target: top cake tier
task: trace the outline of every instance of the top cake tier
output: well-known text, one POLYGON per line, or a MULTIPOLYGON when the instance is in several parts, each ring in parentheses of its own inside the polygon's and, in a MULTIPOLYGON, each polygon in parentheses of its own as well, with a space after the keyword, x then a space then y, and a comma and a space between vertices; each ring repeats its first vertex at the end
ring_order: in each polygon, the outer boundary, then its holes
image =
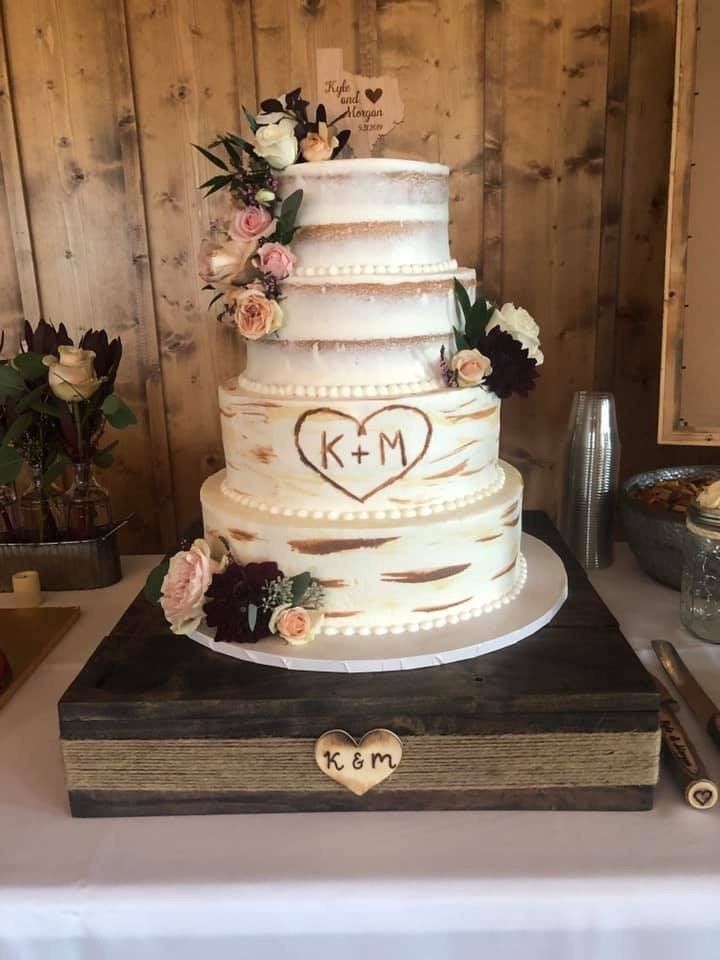
POLYGON ((445 165, 408 160, 372 158, 296 164, 288 167, 279 175, 281 197, 301 188, 304 194, 297 221, 299 228, 293 242, 293 252, 299 257, 295 276, 390 275, 436 274, 455 270, 458 264, 450 258, 448 235, 448 169, 445 165))

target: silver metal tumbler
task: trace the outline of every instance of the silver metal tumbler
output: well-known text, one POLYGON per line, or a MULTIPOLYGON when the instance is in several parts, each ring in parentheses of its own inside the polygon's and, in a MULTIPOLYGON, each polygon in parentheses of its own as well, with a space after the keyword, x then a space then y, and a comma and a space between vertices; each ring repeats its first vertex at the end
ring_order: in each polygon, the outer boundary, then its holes
POLYGON ((614 399, 611 393, 580 391, 574 395, 564 455, 563 489, 560 507, 560 530, 566 542, 581 564, 588 570, 599 569, 609 565, 613 556, 613 530, 618 481, 620 446, 616 420, 614 399))

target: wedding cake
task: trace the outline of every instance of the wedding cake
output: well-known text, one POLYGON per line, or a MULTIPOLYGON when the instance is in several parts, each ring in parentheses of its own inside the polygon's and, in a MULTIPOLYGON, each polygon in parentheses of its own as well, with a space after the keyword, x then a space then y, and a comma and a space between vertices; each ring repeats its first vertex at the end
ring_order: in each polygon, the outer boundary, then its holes
MULTIPOLYGON (((278 594, 284 629, 269 600, 248 601, 251 576, 237 573, 222 589, 210 587, 204 609, 210 624, 228 621, 228 598, 239 583, 253 634, 265 608, 265 627, 293 643, 317 634, 373 636, 438 628, 475 617, 512 601, 522 590, 526 568, 520 552, 522 481, 517 469, 499 459, 500 397, 531 389, 542 356, 533 319, 509 303, 500 310, 475 295, 475 270, 459 267, 449 252, 447 166, 400 159, 331 159, 340 145, 320 113, 300 140, 291 100, 263 103, 263 113, 251 119, 255 142, 250 149, 270 165, 231 185, 235 210, 223 242, 205 250, 202 277, 222 295, 223 316, 247 339, 247 368, 218 389, 226 468, 206 480, 201 491, 206 556, 226 553, 236 570, 259 570, 271 560, 286 580, 303 573, 323 614, 290 623, 300 595, 278 594)), ((207 183, 215 190, 229 176, 221 173, 207 183)), ((238 639, 260 639, 243 630, 238 639)))

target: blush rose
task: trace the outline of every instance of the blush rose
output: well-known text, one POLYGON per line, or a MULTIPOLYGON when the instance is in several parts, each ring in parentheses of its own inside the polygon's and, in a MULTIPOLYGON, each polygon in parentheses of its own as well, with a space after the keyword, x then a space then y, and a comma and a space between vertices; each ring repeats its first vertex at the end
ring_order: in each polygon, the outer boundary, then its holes
POLYGON ((464 349, 454 354, 451 360, 451 368, 457 373, 459 386, 478 386, 492 371, 491 361, 477 349, 464 349))
POLYGON ((234 321, 240 333, 249 340, 257 340, 273 332, 282 326, 283 318, 282 310, 277 302, 266 297, 262 291, 253 287, 229 290, 225 297, 225 303, 231 308, 234 321))
POLYGON ((279 281, 285 279, 292 271, 297 259, 290 249, 282 244, 274 242, 269 242, 260 246, 258 252, 260 268, 265 273, 269 273, 279 281))
POLYGON ((262 206, 248 206, 235 212, 229 226, 228 231, 232 239, 238 241, 250 241, 269 236, 275 228, 275 221, 268 210, 262 206))
POLYGON ((271 632, 277 634, 289 644, 294 645, 301 645, 310 642, 323 619, 323 615, 321 611, 307 609, 300 606, 283 605, 274 610, 269 622, 269 628, 271 632))
POLYGON ((174 634, 189 634, 198 627, 202 619, 205 594, 215 574, 221 572, 227 564, 227 556, 221 561, 217 561, 212 558, 209 544, 204 539, 195 539, 189 550, 178 552, 171 558, 167 573, 162 583, 160 604, 174 634))
POLYGON ((334 151, 338 146, 339 142, 336 136, 329 135, 327 125, 320 123, 318 132, 311 132, 300 142, 300 150, 303 157, 307 162, 325 161, 331 158, 334 151))
POLYGON ((212 284, 217 283, 224 284, 237 283, 250 276, 251 268, 251 259, 257 250, 258 240, 232 240, 222 244, 204 241, 201 246, 199 258, 199 275, 204 282, 212 284))

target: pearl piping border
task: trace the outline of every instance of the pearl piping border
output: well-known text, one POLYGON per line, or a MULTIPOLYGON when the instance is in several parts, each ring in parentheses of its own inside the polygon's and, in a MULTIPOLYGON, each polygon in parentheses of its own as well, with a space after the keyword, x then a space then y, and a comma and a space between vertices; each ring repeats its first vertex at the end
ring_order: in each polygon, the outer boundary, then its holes
POLYGON ((348 264, 340 265, 295 267, 291 276, 302 277, 346 276, 351 275, 359 276, 378 275, 413 275, 434 274, 451 272, 458 269, 458 262, 454 258, 445 261, 428 264, 348 264))
POLYGON ((330 636, 383 636, 389 634, 415 633, 444 627, 473 619, 487 613, 499 610, 516 599, 522 590, 527 580, 527 563, 523 554, 519 552, 515 581, 510 591, 495 601, 471 607, 461 612, 411 623, 372 627, 321 628, 317 631, 317 635, 330 636))
POLYGON ((238 378, 238 385, 251 393, 290 398, 309 398, 313 399, 338 398, 381 398, 433 392, 442 389, 445 385, 438 379, 429 379, 405 383, 374 385, 294 385, 263 383, 249 379, 242 374, 238 378))
POLYGON ((303 508, 280 507, 276 504, 270 504, 254 496, 239 493, 227 484, 227 479, 222 479, 221 490, 223 495, 245 507, 275 516, 320 520, 394 520, 419 518, 452 512, 475 503, 501 490, 505 483, 505 473, 501 466, 496 465, 496 472, 494 480, 471 495, 453 500, 439 501, 419 507, 348 511, 330 510, 315 510, 303 508))

